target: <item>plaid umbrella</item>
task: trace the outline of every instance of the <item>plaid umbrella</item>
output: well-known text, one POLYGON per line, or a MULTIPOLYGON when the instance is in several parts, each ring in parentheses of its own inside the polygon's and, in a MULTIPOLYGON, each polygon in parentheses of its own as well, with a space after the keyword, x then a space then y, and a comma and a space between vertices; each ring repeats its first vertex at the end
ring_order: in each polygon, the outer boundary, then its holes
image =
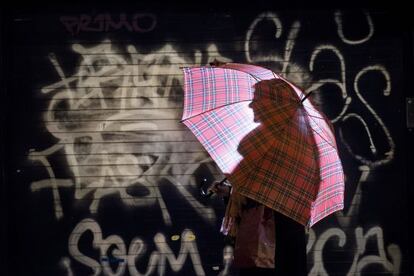
POLYGON ((229 63, 219 67, 191 67, 183 68, 184 76, 184 108, 182 121, 194 134, 233 185, 235 191, 310 227, 320 220, 336 211, 343 209, 344 185, 344 176, 331 124, 324 114, 320 112, 299 88, 266 68, 248 64, 229 63))

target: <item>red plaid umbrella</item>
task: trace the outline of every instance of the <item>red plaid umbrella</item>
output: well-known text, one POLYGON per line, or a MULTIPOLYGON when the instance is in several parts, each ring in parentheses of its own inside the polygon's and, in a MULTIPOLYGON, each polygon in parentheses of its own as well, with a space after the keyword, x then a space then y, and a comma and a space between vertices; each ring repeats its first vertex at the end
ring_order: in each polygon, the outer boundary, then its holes
POLYGON ((219 67, 194 67, 184 68, 184 109, 182 121, 194 134, 232 184, 236 192, 253 199, 305 225, 311 226, 328 215, 343 208, 344 186, 344 174, 337 150, 333 129, 329 121, 314 105, 299 88, 267 69, 254 65, 229 63, 219 67))

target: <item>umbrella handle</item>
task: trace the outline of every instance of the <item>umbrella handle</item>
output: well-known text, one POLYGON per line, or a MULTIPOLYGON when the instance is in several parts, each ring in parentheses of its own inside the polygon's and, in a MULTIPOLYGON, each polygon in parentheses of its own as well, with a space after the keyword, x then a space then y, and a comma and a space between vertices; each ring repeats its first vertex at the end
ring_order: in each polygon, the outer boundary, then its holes
MULTIPOLYGON (((208 184, 210 185, 203 185, 201 188, 201 194, 205 197, 211 197, 213 194, 213 192, 208 190, 210 189, 208 188, 212 187, 212 184, 208 184)), ((219 185, 223 184, 226 180, 227 182, 227 178, 225 176, 225 178, 221 180, 218 184, 219 185)))
POLYGON ((219 184, 223 184, 226 180, 227 182, 227 177, 226 177, 222 179, 223 180, 219 182, 219 184))

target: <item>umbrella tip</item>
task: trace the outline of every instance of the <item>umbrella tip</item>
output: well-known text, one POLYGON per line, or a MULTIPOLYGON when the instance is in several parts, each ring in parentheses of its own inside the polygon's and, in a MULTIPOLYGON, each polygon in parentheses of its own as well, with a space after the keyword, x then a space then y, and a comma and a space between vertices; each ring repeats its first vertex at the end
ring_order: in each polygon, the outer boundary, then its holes
POLYGON ((305 93, 305 97, 301 99, 301 103, 302 103, 311 95, 313 91, 308 92, 306 95, 305 93))

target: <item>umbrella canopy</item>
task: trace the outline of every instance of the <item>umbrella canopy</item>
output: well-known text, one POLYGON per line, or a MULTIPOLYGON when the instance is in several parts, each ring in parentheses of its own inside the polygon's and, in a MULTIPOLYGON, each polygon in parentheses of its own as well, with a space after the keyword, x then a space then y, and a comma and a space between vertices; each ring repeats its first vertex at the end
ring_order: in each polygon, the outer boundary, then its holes
POLYGON ((184 68, 184 108, 182 121, 194 134, 233 185, 235 191, 283 214, 304 225, 311 226, 333 212, 343 209, 344 189, 344 176, 331 124, 324 114, 318 110, 299 88, 268 69, 259 66, 247 64, 229 63, 219 67, 192 67, 184 68))

